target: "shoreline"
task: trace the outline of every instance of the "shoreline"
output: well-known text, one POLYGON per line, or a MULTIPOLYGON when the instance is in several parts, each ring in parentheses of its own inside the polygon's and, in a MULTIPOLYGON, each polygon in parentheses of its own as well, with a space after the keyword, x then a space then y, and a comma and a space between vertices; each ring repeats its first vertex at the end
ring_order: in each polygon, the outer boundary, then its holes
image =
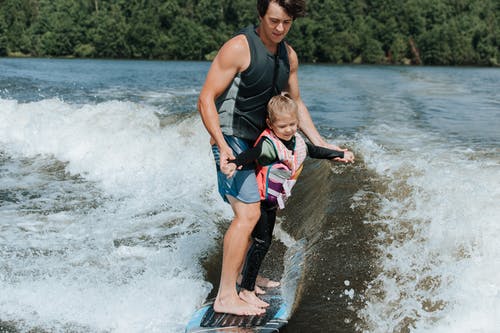
MULTIPOLYGON (((185 59, 161 59, 139 58, 101 58, 68 56, 36 56, 21 54, 0 56, 0 59, 30 59, 37 60, 35 59, 46 60, 85 60, 108 61, 125 61, 164 62, 211 62, 211 60, 201 59, 197 60, 185 59)), ((320 65, 331 66, 374 67, 408 67, 423 68, 421 67, 438 68, 442 67, 445 68, 500 68, 500 63, 487 65, 476 64, 452 65, 442 65, 438 64, 434 65, 418 64, 407 64, 403 63, 399 64, 395 64, 383 62, 374 64, 353 62, 349 63, 318 62, 317 62, 301 62, 302 65, 320 65)))

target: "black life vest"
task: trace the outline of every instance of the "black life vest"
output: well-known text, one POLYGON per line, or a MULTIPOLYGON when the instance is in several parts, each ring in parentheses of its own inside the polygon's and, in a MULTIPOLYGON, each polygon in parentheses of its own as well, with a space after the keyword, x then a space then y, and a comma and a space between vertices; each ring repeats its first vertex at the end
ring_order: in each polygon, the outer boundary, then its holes
POLYGON ((221 129, 224 134, 236 136, 254 142, 260 134, 266 127, 266 107, 271 97, 280 93, 287 86, 290 70, 287 47, 284 41, 278 43, 277 56, 270 53, 256 32, 254 26, 249 26, 238 33, 246 35, 250 50, 251 58, 249 67, 244 71, 236 75, 231 83, 223 94, 217 98, 215 102, 219 115, 221 129))

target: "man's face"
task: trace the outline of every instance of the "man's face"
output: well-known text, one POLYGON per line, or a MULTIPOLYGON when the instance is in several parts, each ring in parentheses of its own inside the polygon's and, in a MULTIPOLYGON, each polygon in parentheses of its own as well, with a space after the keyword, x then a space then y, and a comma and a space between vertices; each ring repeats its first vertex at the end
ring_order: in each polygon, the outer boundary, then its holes
POLYGON ((269 6, 266 13, 261 19, 261 33, 264 34, 266 39, 273 43, 278 43, 282 41, 285 37, 290 29, 293 21, 292 17, 287 14, 283 7, 279 6, 278 2, 270 2, 269 6))

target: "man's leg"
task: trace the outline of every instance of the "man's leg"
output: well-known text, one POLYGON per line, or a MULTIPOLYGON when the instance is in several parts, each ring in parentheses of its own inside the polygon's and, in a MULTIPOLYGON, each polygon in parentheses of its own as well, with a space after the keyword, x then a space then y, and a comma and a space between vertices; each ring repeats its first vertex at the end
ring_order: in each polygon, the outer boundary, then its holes
POLYGON ((235 216, 224 237, 222 270, 219 290, 214 305, 214 311, 242 315, 256 315, 264 313, 265 310, 244 301, 239 297, 236 289, 236 280, 247 250, 251 233, 260 216, 260 203, 258 202, 249 204, 241 202, 230 196, 228 196, 229 201, 234 212, 235 216))

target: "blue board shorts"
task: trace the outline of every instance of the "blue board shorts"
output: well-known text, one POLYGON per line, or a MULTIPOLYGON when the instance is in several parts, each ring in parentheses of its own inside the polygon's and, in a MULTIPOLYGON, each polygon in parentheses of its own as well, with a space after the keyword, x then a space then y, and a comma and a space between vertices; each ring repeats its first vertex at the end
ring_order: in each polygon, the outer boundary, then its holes
MULTIPOLYGON (((219 193, 225 202, 229 202, 226 195, 229 195, 244 203, 255 203, 260 201, 260 195, 257 183, 254 165, 246 167, 240 170, 236 170, 235 174, 229 179, 220 169, 220 153, 216 144, 212 145, 212 150, 216 164, 218 183, 218 189, 219 193)), ((233 151, 233 154, 236 155, 251 148, 253 143, 237 137, 223 135, 226 141, 233 151)))

